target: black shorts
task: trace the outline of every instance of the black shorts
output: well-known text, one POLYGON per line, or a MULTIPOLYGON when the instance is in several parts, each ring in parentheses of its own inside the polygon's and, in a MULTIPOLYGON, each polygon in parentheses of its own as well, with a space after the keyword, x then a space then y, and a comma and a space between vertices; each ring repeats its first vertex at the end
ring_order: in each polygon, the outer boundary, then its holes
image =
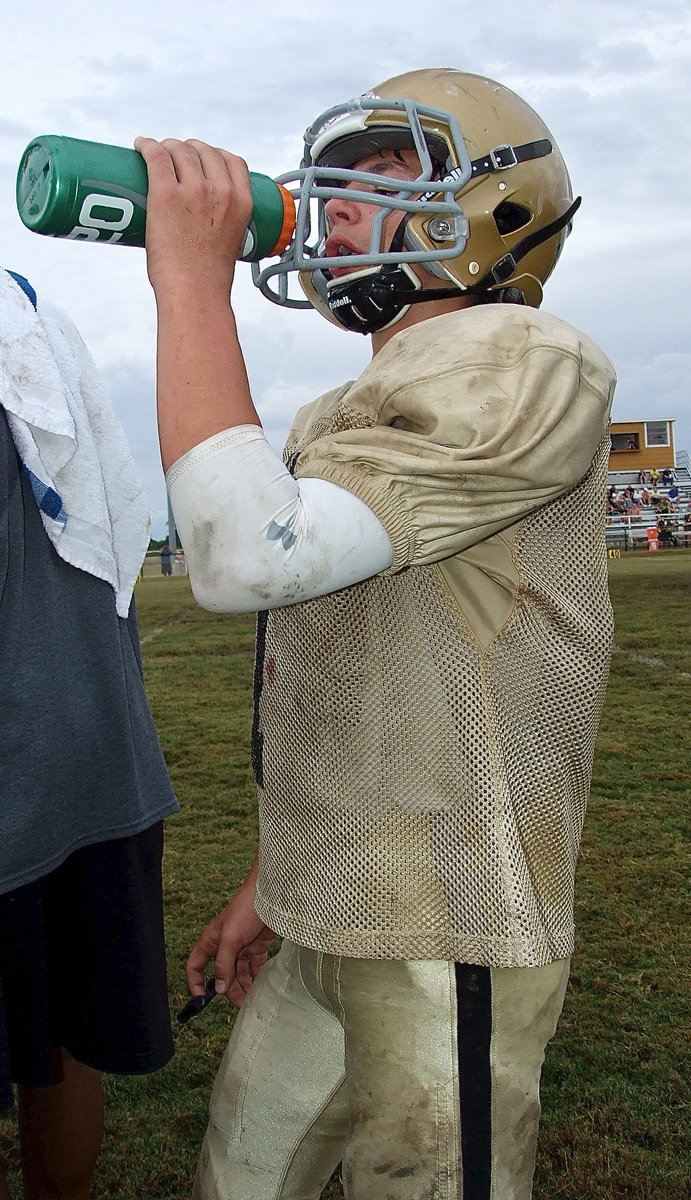
POLYGON ((142 833, 79 849, 47 877, 0 896, 0 1109, 12 1106, 11 1082, 42 1087, 59 1081, 54 1074, 54 1049, 64 1047, 77 1060, 96 1069, 116 1073, 147 1073, 164 1065, 173 1054, 164 947, 161 867, 163 836, 161 821, 142 833))

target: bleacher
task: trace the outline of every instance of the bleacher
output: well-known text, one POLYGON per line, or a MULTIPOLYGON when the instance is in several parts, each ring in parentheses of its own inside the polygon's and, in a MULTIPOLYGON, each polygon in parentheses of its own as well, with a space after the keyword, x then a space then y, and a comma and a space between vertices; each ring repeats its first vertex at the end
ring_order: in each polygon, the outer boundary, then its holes
MULTIPOLYGON (((614 485, 619 490, 629 486, 639 489, 644 486, 650 488, 650 483, 643 485, 638 482, 638 471, 630 470, 616 470, 607 472, 608 482, 607 487, 614 485)), ((681 492, 685 490, 689 498, 691 498, 691 472, 688 467, 682 467, 676 466, 674 470, 675 481, 681 492)), ((659 490, 663 490, 666 485, 659 485, 659 490)))
MULTIPOLYGON (((685 524, 685 517, 691 510, 691 473, 688 457, 684 457, 674 468, 674 483, 680 491, 673 512, 660 512, 657 506, 650 505, 641 507, 637 513, 613 513, 607 516, 606 539, 608 549, 647 549, 649 541, 649 530, 659 529, 659 523, 664 522, 670 536, 663 535, 662 539, 658 538, 658 548, 691 547, 691 527, 685 524)), ((639 493, 644 487, 650 492, 652 484, 640 484, 637 470, 616 470, 608 472, 607 488, 614 486, 620 495, 629 486, 639 493)), ((668 498, 671 485, 658 484, 656 489, 661 497, 668 498)))
MULTIPOLYGON (((658 513, 653 509, 643 509, 639 515, 633 517, 614 515, 607 518, 606 533, 606 544, 608 549, 633 550, 647 550, 649 542, 648 530, 658 528, 658 513)), ((669 525, 670 539, 658 540, 658 548, 663 549, 680 547, 691 548, 691 529, 684 527, 683 514, 665 514, 664 519, 669 525)))

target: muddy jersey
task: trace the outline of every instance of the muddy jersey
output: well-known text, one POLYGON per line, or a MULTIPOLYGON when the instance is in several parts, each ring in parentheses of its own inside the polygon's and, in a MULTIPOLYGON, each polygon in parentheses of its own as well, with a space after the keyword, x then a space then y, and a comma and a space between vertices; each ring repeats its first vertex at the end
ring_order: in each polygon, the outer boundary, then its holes
POLYGON ((481 306, 427 320, 393 336, 357 379, 301 410, 287 443, 286 459, 296 476, 325 478, 358 494, 381 519, 395 550, 390 571, 329 595, 273 611, 260 617, 256 672, 255 763, 260 790, 260 869, 256 908, 269 927, 307 947, 350 956, 452 959, 495 966, 538 966, 572 953, 574 874, 611 647, 612 620, 607 588, 604 517, 609 411, 615 376, 609 360, 586 336, 555 318, 527 307, 481 306))

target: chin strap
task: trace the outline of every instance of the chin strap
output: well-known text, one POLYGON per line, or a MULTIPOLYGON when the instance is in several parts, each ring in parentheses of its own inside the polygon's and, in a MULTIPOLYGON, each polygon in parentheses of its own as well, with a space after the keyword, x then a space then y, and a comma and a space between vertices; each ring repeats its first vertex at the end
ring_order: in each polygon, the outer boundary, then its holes
POLYGON ((484 292, 495 286, 506 282, 515 274, 518 263, 530 252, 566 227, 571 221, 582 202, 582 197, 577 197, 565 213, 547 225, 523 238, 513 249, 494 264, 481 280, 465 291, 472 295, 484 292))
MULTIPOLYGON (((497 285, 505 284, 515 273, 519 262, 534 249, 558 233, 569 224, 582 202, 582 197, 577 197, 563 215, 540 229, 528 235, 517 244, 510 253, 504 256, 474 285, 464 290, 463 295, 486 296, 489 301, 493 290, 497 292, 497 302, 524 302, 514 299, 514 294, 521 295, 518 289, 509 287, 497 289, 497 285)), ((420 303, 427 301, 447 298, 456 289, 452 288, 419 289, 413 294, 406 297, 406 304, 420 303)))
MULTIPOLYGON (((509 253, 504 256, 476 283, 463 292, 467 295, 478 295, 489 292, 493 288, 507 282, 515 273, 519 262, 534 249, 558 233, 569 224, 582 203, 582 197, 577 197, 565 213, 547 225, 523 238, 509 253)), ((427 300, 444 298, 449 289, 422 289, 408 299, 407 303, 415 303, 427 300)), ((507 292, 518 290, 514 288, 501 289, 507 292)))
MULTIPOLYGON (((453 286, 422 288, 417 285, 415 277, 405 268, 406 264, 387 264, 355 279, 348 279, 329 288, 327 302, 333 317, 346 329, 367 334, 375 333, 393 323, 409 305, 448 299, 460 291, 462 295, 475 296, 488 302, 525 303, 518 288, 502 287, 515 273, 519 262, 535 248, 558 233, 568 225, 581 204, 582 198, 578 196, 565 213, 547 225, 523 238, 510 253, 505 255, 473 286, 463 290, 453 286)), ((401 251, 407 218, 403 218, 392 240, 391 250, 401 251)))

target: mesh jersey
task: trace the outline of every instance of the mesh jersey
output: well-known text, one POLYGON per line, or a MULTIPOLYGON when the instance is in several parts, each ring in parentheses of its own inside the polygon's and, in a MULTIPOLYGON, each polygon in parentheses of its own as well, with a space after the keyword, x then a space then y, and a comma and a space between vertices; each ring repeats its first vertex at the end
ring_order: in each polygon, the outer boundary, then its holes
POLYGON ((271 928, 303 945, 338 954, 368 957, 446 958, 497 966, 539 966, 572 952, 574 872, 609 661, 611 629, 604 542, 604 493, 608 450, 607 417, 613 382, 612 366, 584 336, 539 312, 496 307, 428 320, 393 337, 355 384, 330 394, 301 415, 287 446, 298 474, 322 475, 356 491, 378 512, 398 552, 392 571, 330 595, 274 611, 261 619, 257 661, 256 763, 260 788, 260 867, 256 909, 271 928))

